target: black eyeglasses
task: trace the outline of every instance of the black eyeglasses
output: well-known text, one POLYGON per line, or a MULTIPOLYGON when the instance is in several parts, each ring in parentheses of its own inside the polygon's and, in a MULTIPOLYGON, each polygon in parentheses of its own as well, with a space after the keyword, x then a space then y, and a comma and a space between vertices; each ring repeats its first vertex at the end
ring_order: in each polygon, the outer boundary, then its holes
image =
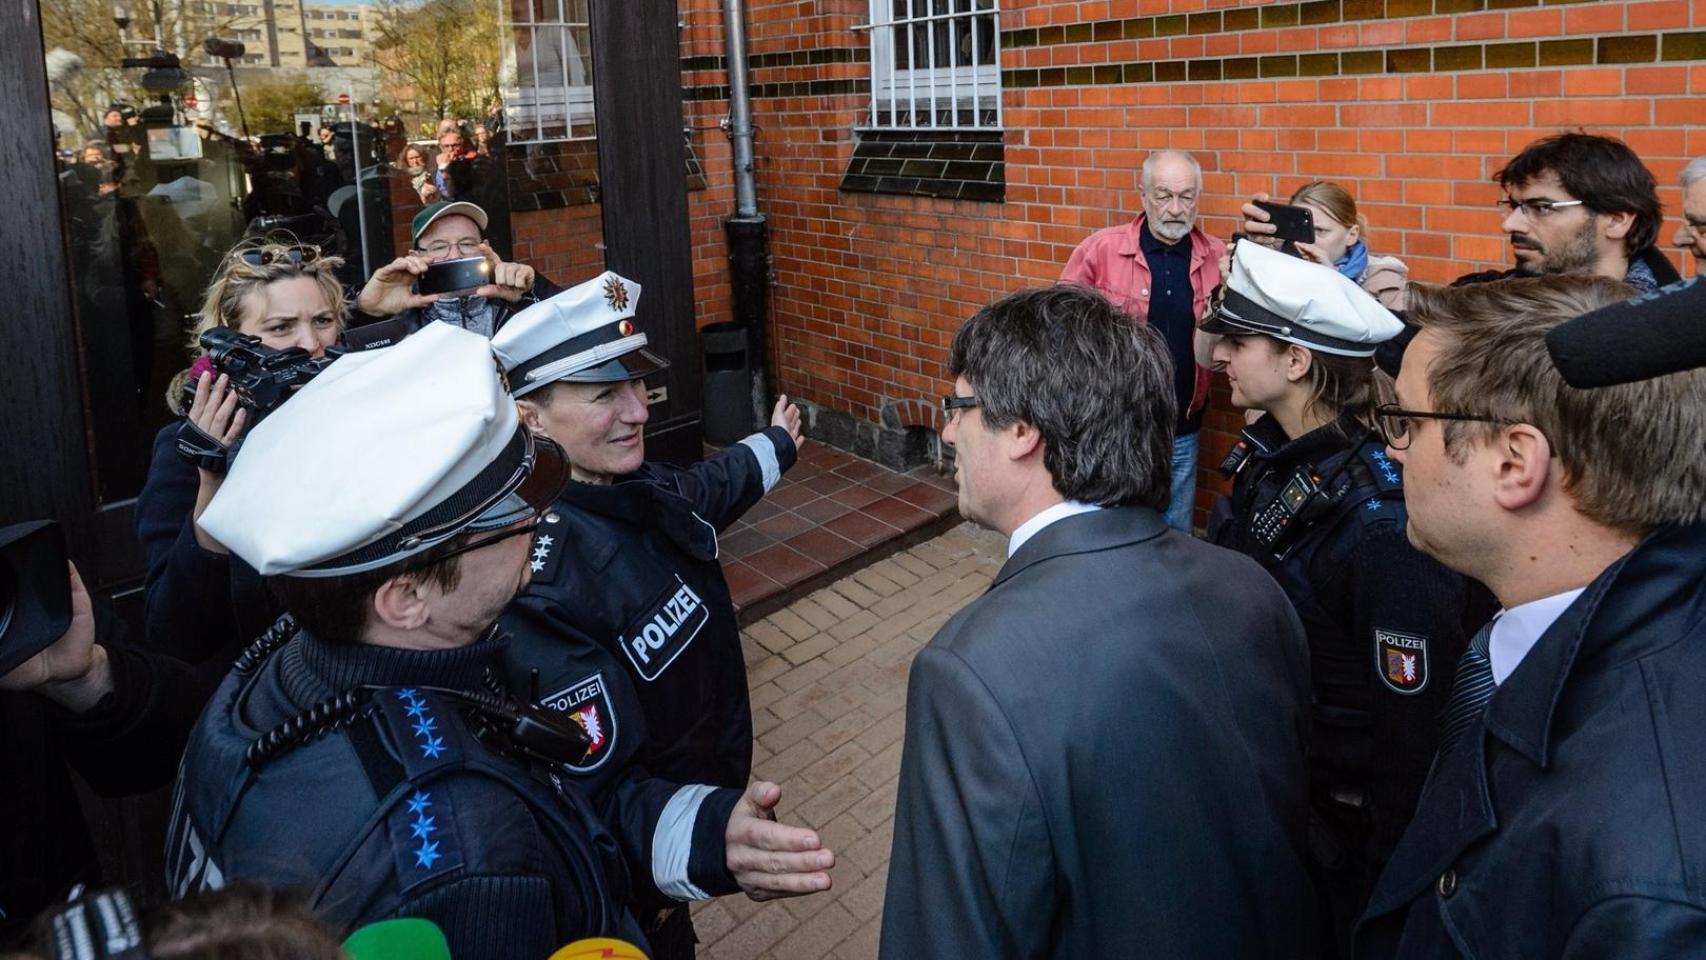
POLYGON ((269 245, 245 249, 236 252, 235 256, 251 266, 263 266, 286 262, 299 266, 313 263, 320 258, 321 252, 319 246, 305 245, 269 245))
POLYGON ((1374 412, 1375 425, 1387 445, 1396 450, 1408 449, 1409 443, 1410 419, 1427 419, 1448 421, 1508 424, 1513 422, 1508 419, 1476 414, 1447 413, 1427 411, 1415 411, 1403 409, 1394 404, 1382 404, 1374 412))
POLYGON ((536 532, 546 516, 546 512, 541 512, 517 526, 508 527, 485 536, 473 538, 449 551, 436 555, 427 562, 411 566, 412 571, 435 565, 463 554, 502 542, 516 536, 531 535, 536 532))
POLYGON ((946 421, 953 422, 957 419, 956 411, 980 407, 981 402, 976 396, 964 396, 946 395, 941 398, 941 408, 946 421))
POLYGON ((1517 200, 1506 197, 1496 201, 1496 205, 1507 215, 1519 209, 1530 219, 1544 219, 1557 210, 1583 205, 1585 200, 1554 200, 1543 198, 1536 198, 1517 200))

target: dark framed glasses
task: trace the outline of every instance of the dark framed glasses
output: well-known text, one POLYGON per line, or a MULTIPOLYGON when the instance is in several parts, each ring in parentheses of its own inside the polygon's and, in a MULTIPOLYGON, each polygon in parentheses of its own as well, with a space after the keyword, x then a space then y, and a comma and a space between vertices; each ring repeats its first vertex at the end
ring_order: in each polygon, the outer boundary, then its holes
POLYGON ((1423 419, 1447 421, 1507 424, 1514 422, 1507 419, 1477 414, 1404 410, 1396 404, 1382 404, 1374 410, 1375 425, 1385 443, 1391 448, 1397 450, 1407 449, 1410 442, 1409 432, 1412 420, 1423 419))
POLYGON ((1582 205, 1586 202, 1582 200, 1554 200, 1543 198, 1534 198, 1518 200, 1507 197, 1495 201, 1498 208, 1507 215, 1519 209, 1530 219, 1542 219, 1559 210, 1582 205))
POLYGON ((296 266, 301 266, 313 263, 320 259, 321 253, 319 246, 305 244, 293 245, 268 244, 263 246, 247 248, 236 252, 235 257, 252 266, 266 266, 278 263, 289 263, 296 266))
POLYGON ((941 398, 941 409, 946 421, 951 422, 957 419, 957 411, 981 407, 981 402, 976 396, 964 396, 946 395, 941 398))

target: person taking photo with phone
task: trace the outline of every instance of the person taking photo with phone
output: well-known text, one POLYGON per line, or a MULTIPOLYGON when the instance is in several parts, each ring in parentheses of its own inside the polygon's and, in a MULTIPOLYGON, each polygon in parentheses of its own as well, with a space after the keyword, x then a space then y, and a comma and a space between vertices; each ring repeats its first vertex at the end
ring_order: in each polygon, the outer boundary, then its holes
MULTIPOLYGON (((1310 211, 1313 240, 1301 240, 1296 243, 1297 254, 1308 261, 1331 267, 1360 286, 1387 308, 1394 311, 1404 311, 1408 270, 1403 261, 1395 257, 1372 255, 1367 240, 1367 225, 1350 193, 1338 184, 1317 179, 1291 193, 1288 204, 1310 211)), ((1266 193, 1258 193, 1240 209, 1245 218, 1243 232, 1259 243, 1273 242, 1275 230, 1270 211, 1263 206, 1270 200, 1266 193)))
POLYGON ((441 321, 490 337, 521 309, 557 294, 562 289, 527 265, 502 260, 484 235, 489 223, 486 211, 474 203, 440 201, 424 207, 411 223, 411 251, 375 272, 357 297, 358 321, 391 320, 384 333, 399 339, 433 321, 441 321), (440 274, 456 277, 458 268, 467 269, 469 261, 472 265, 465 275, 486 281, 470 287, 441 286, 435 283, 440 274), (422 292, 431 289, 444 289, 442 293, 422 292))

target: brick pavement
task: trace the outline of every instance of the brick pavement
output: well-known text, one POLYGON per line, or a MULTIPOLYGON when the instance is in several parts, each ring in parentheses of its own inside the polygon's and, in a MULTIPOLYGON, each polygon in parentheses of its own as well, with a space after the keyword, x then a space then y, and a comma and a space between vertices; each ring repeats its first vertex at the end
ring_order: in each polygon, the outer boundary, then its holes
POLYGON ((716 960, 858 960, 875 958, 903 736, 906 680, 913 656, 950 615, 984 589, 1005 555, 1005 538, 963 523, 942 535, 890 556, 801 599, 744 629, 743 640, 752 692, 755 776, 782 784, 781 820, 813 827, 837 856, 833 890, 814 896, 759 904, 737 895, 698 905, 694 917, 701 941, 699 956, 716 960))

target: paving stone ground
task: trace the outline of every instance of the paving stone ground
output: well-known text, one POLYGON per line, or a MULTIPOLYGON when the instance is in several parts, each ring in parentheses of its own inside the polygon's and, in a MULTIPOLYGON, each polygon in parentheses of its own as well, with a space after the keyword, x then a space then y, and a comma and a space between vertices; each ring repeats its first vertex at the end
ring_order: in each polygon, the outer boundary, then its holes
POLYGON ((964 523, 942 535, 881 560, 749 626, 743 633, 754 710, 754 775, 783 785, 780 820, 812 827, 837 855, 833 889, 820 895, 759 904, 737 895, 698 905, 693 914, 701 942, 698 956, 717 960, 869 960, 876 955, 904 727, 906 680, 913 657, 948 617, 984 590, 1005 556, 1005 538, 964 523))

